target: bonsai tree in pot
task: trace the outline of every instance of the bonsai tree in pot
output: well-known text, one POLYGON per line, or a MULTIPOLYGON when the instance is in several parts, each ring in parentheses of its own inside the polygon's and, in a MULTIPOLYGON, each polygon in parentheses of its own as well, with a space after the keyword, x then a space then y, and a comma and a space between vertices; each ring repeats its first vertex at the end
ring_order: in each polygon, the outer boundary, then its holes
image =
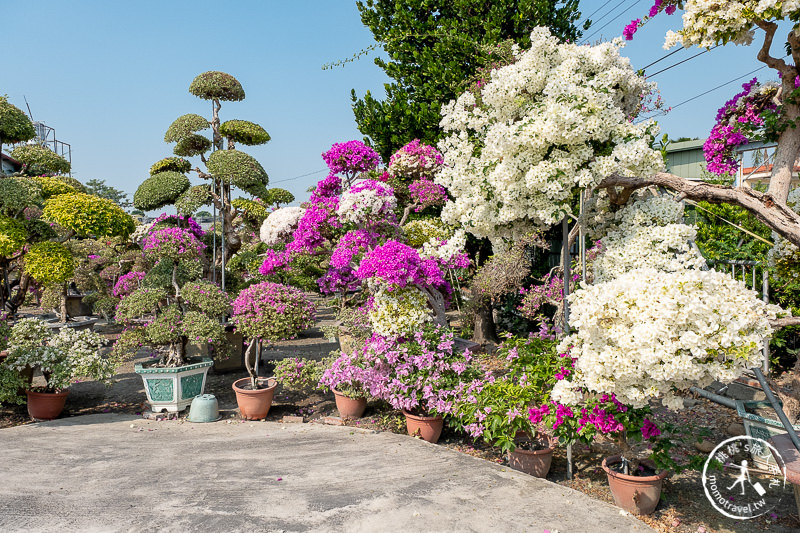
POLYGON ((529 338, 510 337, 501 344, 495 354, 495 359, 502 364, 486 374, 481 387, 473 394, 464 397, 456 404, 454 418, 456 425, 474 438, 482 437, 487 443, 498 447, 508 455, 509 464, 514 468, 539 477, 545 477, 549 469, 555 444, 554 439, 546 433, 539 434, 527 415, 530 407, 537 407, 546 401, 556 379, 564 370, 564 354, 559 354, 555 348, 558 341, 544 328, 536 335, 532 334, 529 338))
POLYGON ((237 394, 240 410, 245 418, 258 419, 266 417, 272 400, 272 395, 277 384, 274 379, 263 379, 258 376, 262 343, 293 338, 302 330, 313 325, 316 311, 312 302, 299 289, 276 283, 262 282, 243 289, 233 302, 232 321, 237 331, 249 340, 245 362, 249 377, 234 382, 233 387, 237 394), (251 350, 255 350, 256 355, 254 365, 250 359, 251 350), (253 400, 253 406, 243 403, 248 399, 253 400), (259 389, 270 392, 259 393, 259 389), (261 388, 266 381, 267 388, 261 388))
POLYGON ((337 408, 342 418, 361 418, 366 408, 367 399, 369 395, 369 384, 375 375, 363 356, 363 350, 356 349, 350 352, 343 351, 332 361, 322 374, 319 385, 334 392, 337 408))
POLYGON ((5 368, 1 396, 9 397, 13 396, 12 387, 19 387, 19 380, 9 378, 9 370, 20 373, 30 369, 41 372, 47 384, 40 390, 33 390, 27 382, 28 410, 32 417, 42 419, 56 418, 63 408, 70 384, 81 377, 108 383, 115 373, 120 360, 114 356, 102 357, 98 351, 105 341, 101 336, 89 330, 77 330, 70 328, 64 328, 54 335, 46 323, 38 319, 27 318, 20 320, 12 326, 9 341, 9 355, 2 364, 5 368))
POLYGON ((461 353, 454 350, 454 334, 447 329, 438 325, 426 324, 421 331, 406 337, 385 337, 375 333, 367 342, 361 352, 369 370, 373 373, 367 384, 372 396, 386 401, 396 409, 401 409, 406 417, 409 435, 421 435, 424 440, 437 442, 443 427, 443 417, 455 414, 455 407, 463 398, 475 393, 483 384, 476 368, 469 364, 474 358, 468 350, 461 353))
POLYGON ((226 349, 224 330, 219 320, 230 311, 230 299, 215 283, 199 280, 202 268, 197 269, 193 275, 187 264, 199 266, 202 251, 205 247, 190 230, 174 227, 163 227, 153 231, 143 240, 143 254, 154 263, 151 272, 149 287, 147 275, 143 279, 144 287, 136 289, 122 299, 117 310, 116 320, 126 324, 126 330, 115 346, 116 350, 127 350, 144 345, 164 348, 158 365, 165 367, 177 367, 187 364, 187 345, 192 344, 201 345, 212 344, 218 354, 226 349))

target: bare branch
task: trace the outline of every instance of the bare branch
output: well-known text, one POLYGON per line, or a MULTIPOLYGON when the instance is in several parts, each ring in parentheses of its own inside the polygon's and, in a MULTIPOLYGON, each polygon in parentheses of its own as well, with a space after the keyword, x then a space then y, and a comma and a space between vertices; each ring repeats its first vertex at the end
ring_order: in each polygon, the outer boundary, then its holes
MULTIPOLYGON (((775 58, 770 55, 770 50, 775 32, 778 26, 777 23, 756 19, 755 24, 765 31, 764 41, 762 46, 757 55, 757 59, 771 68, 778 70, 785 75, 791 75, 793 68, 789 67, 783 59, 775 58)), ((795 79, 792 75, 791 80, 795 79)))
POLYGON ((771 327, 776 329, 791 326, 800 325, 800 317, 787 317, 768 321, 771 327))
POLYGON ((704 201, 715 204, 725 203, 741 207, 749 211, 762 222, 796 246, 800 246, 800 216, 781 202, 776 202, 772 195, 747 188, 735 188, 698 181, 693 181, 668 173, 659 173, 646 178, 627 177, 614 174, 606 178, 599 184, 598 188, 624 187, 633 190, 652 185, 659 185, 676 191, 686 198, 696 201, 704 201))

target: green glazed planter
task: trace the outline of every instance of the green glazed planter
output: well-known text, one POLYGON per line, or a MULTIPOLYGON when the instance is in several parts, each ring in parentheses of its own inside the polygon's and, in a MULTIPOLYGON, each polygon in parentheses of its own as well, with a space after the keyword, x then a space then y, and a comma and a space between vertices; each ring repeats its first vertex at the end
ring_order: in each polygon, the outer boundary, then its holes
POLYGON ((153 412, 179 412, 189 406, 195 397, 203 393, 207 374, 213 363, 212 359, 204 356, 200 361, 179 367, 170 368, 154 367, 150 364, 137 363, 134 371, 142 377, 147 398, 153 412))

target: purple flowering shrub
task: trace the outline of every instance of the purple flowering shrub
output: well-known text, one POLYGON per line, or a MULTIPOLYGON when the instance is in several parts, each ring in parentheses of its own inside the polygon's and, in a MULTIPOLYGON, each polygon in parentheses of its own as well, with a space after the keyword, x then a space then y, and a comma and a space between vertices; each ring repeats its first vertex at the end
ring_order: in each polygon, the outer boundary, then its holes
POLYGON ((274 377, 285 389, 308 393, 312 392, 319 386, 319 382, 328 364, 328 360, 317 361, 305 358, 289 357, 276 362, 274 372, 274 377))
POLYGON ((394 240, 389 240, 382 245, 376 247, 365 255, 356 272, 356 276, 362 279, 372 279, 391 286, 401 288, 411 285, 438 288, 449 288, 449 284, 444 280, 444 276, 435 259, 423 259, 417 250, 407 245, 394 240))
POLYGON ((445 416, 452 415, 456 406, 467 396, 474 394, 482 384, 476 369, 471 363, 474 357, 467 351, 460 353, 454 350, 454 337, 452 332, 440 326, 426 326, 423 330, 405 339, 390 339, 374 334, 360 350, 359 357, 363 358, 369 371, 363 378, 370 395, 386 401, 396 409, 403 409, 412 413, 445 416))
MULTIPOLYGON (((250 340, 251 347, 258 343, 294 338, 298 333, 314 324, 316 310, 314 305, 301 290, 281 284, 269 282, 262 282, 248 287, 240 292, 233 302, 232 320, 237 330, 250 340)), ((255 368, 250 366, 249 358, 246 358, 246 364, 253 388, 258 388, 258 357, 255 368)))
POLYGON ((415 139, 399 149, 391 156, 388 168, 388 171, 392 176, 402 178, 406 180, 420 180, 424 179, 431 180, 438 171, 444 162, 443 156, 435 147, 422 143, 419 139, 415 139))
POLYGON ((369 384, 382 376, 369 366, 362 355, 363 350, 356 350, 351 353, 341 353, 322 374, 319 385, 328 389, 335 390, 346 397, 356 399, 369 396, 369 384))
POLYGON ((184 260, 192 258, 198 258, 206 247, 190 230, 174 227, 167 227, 152 231, 144 239, 142 248, 145 256, 159 258, 159 259, 184 260))
POLYGON ((334 143, 330 149, 322 154, 322 157, 330 169, 332 174, 343 174, 349 186, 351 185, 354 179, 359 175, 375 169, 381 164, 381 159, 379 154, 373 149, 357 139, 343 143, 334 143))
POLYGON ((120 276, 113 288, 113 295, 118 298, 122 298, 130 294, 141 286, 141 283, 147 273, 139 271, 132 271, 121 276, 120 276))
POLYGON ((163 213, 154 220, 151 226, 151 231, 164 227, 183 227, 193 234, 197 239, 201 239, 205 235, 205 231, 201 227, 192 217, 180 215, 170 215, 163 213))
POLYGON ((446 190, 443 186, 439 185, 428 179, 423 179, 412 182, 409 186, 410 197, 414 203, 414 211, 418 212, 428 207, 444 205, 447 200, 447 195, 446 190))

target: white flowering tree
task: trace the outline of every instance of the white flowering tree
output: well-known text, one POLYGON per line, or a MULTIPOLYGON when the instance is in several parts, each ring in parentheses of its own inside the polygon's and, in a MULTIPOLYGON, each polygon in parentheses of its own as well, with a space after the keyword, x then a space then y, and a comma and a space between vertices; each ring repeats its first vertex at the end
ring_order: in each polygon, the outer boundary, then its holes
MULTIPOLYGON (((476 93, 466 93, 443 108, 442 127, 451 134, 439 144, 446 162, 436 181, 447 187, 454 199, 445 205, 441 218, 493 243, 495 251, 506 249, 528 231, 552 226, 571 213, 579 194, 590 195, 595 211, 585 222, 602 226, 601 251, 594 264, 595 285, 580 288, 570 298, 572 334, 560 346, 574 358, 574 371, 554 389, 553 399, 569 404, 580 403, 585 393, 615 394, 620 401, 639 407, 659 396, 670 407, 680 406, 676 392, 717 379, 728 382, 761 362, 761 344, 772 332, 770 321, 776 321, 781 311, 758 300, 755 294, 725 274, 709 271, 692 243, 696 230, 679 222, 682 209, 677 201, 636 192, 651 185, 664 185, 679 191, 678 200, 699 191, 699 199, 722 202, 737 196, 757 198, 731 188, 706 184, 696 185, 661 171, 664 159, 652 146, 658 128, 652 121, 633 121, 654 86, 643 80, 620 54, 620 42, 589 46, 559 43, 545 28, 533 31, 530 50, 516 52, 516 62, 493 71, 491 79, 476 93), (641 201, 624 207, 636 195, 641 201)), ((758 209, 795 215, 784 203, 776 209, 776 199, 758 209)))

